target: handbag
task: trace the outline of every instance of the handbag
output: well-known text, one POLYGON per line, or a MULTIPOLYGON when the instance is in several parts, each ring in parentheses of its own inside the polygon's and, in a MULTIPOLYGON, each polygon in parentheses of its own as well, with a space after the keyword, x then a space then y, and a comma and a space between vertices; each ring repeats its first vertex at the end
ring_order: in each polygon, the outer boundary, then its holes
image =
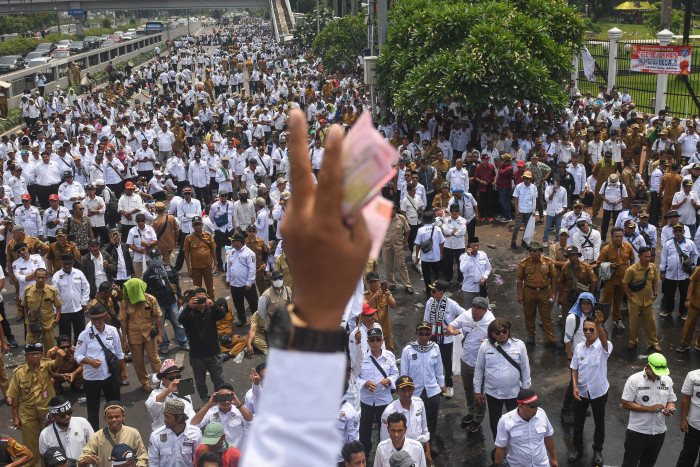
POLYGON ((435 228, 435 227, 434 223, 433 225, 429 239, 423 242, 421 242, 419 246, 421 251, 424 253, 428 253, 432 251, 433 247, 432 240, 435 228))
POLYGON ((629 289, 634 292, 638 292, 642 290, 646 287, 648 275, 651 268, 649 266, 646 271, 642 280, 635 281, 628 284, 629 289))
POLYGON ((121 379, 122 366, 119 360, 115 354, 109 349, 104 345, 97 333, 93 333, 93 334, 102 348, 105 355, 105 359, 107 364, 108 369, 112 375, 115 375, 119 379, 121 379))
POLYGON ((214 220, 216 226, 218 227, 222 227, 228 224, 228 208, 220 215, 215 217, 214 220))
POLYGON ((679 246, 678 242, 674 238, 674 245, 681 261, 682 270, 688 274, 694 273, 695 265, 692 260, 689 256, 684 254, 679 246))

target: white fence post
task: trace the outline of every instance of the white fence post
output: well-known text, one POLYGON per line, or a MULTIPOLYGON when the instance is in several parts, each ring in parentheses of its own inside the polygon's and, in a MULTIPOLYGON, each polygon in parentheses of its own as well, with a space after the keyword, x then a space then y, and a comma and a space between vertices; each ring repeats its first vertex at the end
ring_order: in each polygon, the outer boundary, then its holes
POLYGON ((610 91, 616 83, 617 67, 617 42, 622 36, 622 31, 615 27, 608 31, 609 43, 609 56, 608 71, 607 90, 610 91))
POLYGON ((576 81, 574 82, 578 83, 580 58, 579 54, 575 54, 572 61, 573 63, 573 67, 571 76, 571 80, 576 81))
MULTIPOLYGON (((656 90, 655 113, 658 114, 662 110, 666 108, 666 95, 668 84, 668 74, 658 74, 656 82, 656 90)), ((657 33, 657 38, 661 46, 669 45, 673 37, 673 33, 666 29, 657 33)))

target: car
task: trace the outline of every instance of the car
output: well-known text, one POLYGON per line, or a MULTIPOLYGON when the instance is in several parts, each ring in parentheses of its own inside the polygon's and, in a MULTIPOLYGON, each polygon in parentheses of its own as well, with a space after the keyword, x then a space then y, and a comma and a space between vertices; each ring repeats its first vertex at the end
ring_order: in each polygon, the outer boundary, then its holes
POLYGON ((25 62, 24 58, 20 55, 9 55, 0 58, 0 73, 7 73, 9 72, 23 69, 25 66, 25 62))
POLYGON ((100 38, 96 36, 86 36, 83 40, 83 41, 90 49, 94 49, 99 47, 100 38))
POLYGON ((101 45, 104 41, 109 40, 110 36, 109 34, 104 34, 100 36, 99 40, 101 45))
POLYGON ((56 59, 60 59, 67 58, 71 56, 71 54, 70 50, 66 49, 56 49, 53 54, 53 58, 56 59))
POLYGON ((123 40, 121 35, 113 34, 109 36, 109 40, 112 40, 116 42, 122 42, 122 40, 123 40))
POLYGON ((33 68, 31 67, 41 66, 46 64, 53 60, 53 58, 49 57, 38 57, 32 59, 28 61, 27 66, 27 68, 33 68))
POLYGON ((103 48, 110 47, 117 44, 117 42, 113 40, 105 40, 100 46, 100 48, 103 48))
POLYGON ((28 61, 38 58, 47 57, 51 54, 47 51, 34 51, 29 53, 25 56, 25 62, 30 62, 28 61))
POLYGON ((130 40, 135 38, 135 33, 132 33, 128 32, 121 36, 121 39, 124 41, 130 40))
POLYGON ((120 36, 124 34, 124 32, 122 31, 116 31, 112 34, 120 36))
POLYGON ((57 48, 69 48, 72 41, 69 39, 65 39, 67 40, 62 40, 57 43, 57 48))
POLYGON ((44 42, 39 44, 35 50, 38 51, 46 51, 50 53, 51 52, 56 49, 57 45, 51 42, 44 42))
POLYGON ((78 54, 84 52, 88 50, 88 48, 87 44, 83 41, 77 40, 79 41, 72 41, 69 47, 69 51, 70 50, 72 54, 78 54))

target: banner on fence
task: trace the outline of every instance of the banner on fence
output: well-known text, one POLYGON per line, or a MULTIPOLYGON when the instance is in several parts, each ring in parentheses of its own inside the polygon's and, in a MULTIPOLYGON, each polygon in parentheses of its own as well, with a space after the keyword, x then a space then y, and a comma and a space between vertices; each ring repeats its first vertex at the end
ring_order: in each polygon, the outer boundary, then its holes
POLYGON ((688 75, 691 71, 691 46, 668 46, 652 45, 632 44, 630 52, 631 65, 631 71, 645 72, 659 74, 681 74, 688 75))

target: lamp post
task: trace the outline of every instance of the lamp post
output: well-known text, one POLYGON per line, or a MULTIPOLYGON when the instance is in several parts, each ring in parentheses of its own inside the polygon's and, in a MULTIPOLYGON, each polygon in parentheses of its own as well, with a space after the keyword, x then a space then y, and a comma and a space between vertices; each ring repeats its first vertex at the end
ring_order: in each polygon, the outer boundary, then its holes
POLYGON ((320 34, 320 7, 319 0, 316 0, 317 19, 317 35, 320 34))

